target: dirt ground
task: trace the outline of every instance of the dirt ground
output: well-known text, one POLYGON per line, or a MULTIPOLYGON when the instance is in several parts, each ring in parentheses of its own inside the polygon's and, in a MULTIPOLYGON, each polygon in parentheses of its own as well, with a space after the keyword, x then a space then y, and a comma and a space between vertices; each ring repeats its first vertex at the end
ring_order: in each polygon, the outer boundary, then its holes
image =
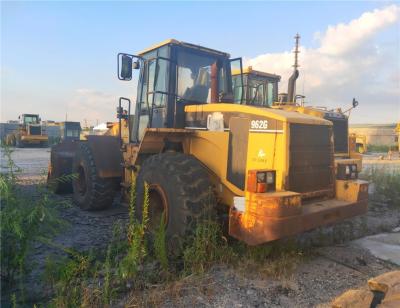
MULTIPOLYGON (((321 228, 300 236, 295 239, 305 247, 311 248, 312 254, 303 259, 291 276, 282 278, 272 277, 259 268, 257 270, 235 269, 224 266, 215 267, 201 278, 190 277, 172 291, 166 291, 167 287, 155 286, 155 292, 162 294, 158 305, 168 307, 180 306, 225 307, 328 307, 331 300, 347 289, 363 286, 368 278, 400 267, 394 264, 375 257, 366 250, 355 244, 352 240, 370 235, 389 231, 400 238, 400 233, 392 230, 400 226, 400 211, 382 204, 371 204, 367 214, 331 227, 321 228)), ((71 205, 63 207, 60 215, 70 224, 54 239, 55 243, 81 250, 106 247, 112 232, 113 225, 117 223, 126 224, 128 217, 127 209, 119 205, 117 200, 111 210, 97 212, 85 212, 71 205)), ((23 170, 20 179, 24 189, 35 191, 38 181, 44 180, 50 153, 50 149, 17 149, 13 154, 13 159, 23 170)), ((45 256, 63 254, 59 249, 51 248, 42 244, 37 244, 30 257, 34 269, 30 275, 27 284, 31 286, 27 295, 31 303, 40 302, 48 296, 45 286, 39 283, 39 277, 43 273, 45 256)), ((383 166, 381 162, 376 163, 376 158, 364 160, 364 167, 383 166)), ((119 306, 130 305, 129 295, 119 301, 119 306)), ((400 170, 400 161, 384 164, 400 170)), ((70 195, 56 197, 61 201, 70 201, 70 195)))

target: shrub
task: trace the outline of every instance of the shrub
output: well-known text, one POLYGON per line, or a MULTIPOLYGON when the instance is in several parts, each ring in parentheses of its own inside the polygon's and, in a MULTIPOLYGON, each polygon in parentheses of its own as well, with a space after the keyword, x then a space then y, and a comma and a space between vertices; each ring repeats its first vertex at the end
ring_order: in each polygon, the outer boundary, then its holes
POLYGON ((235 255, 231 247, 228 245, 226 240, 222 233, 220 224, 211 220, 207 220, 197 224, 194 235, 189 241, 191 244, 186 247, 183 254, 184 270, 187 274, 194 273, 202 273, 215 263, 218 263, 226 261, 233 260, 235 255))
POLYGON ((88 297, 87 292, 89 279, 96 275, 97 271, 97 265, 94 256, 89 253, 82 253, 69 249, 63 250, 68 253, 68 257, 60 258, 56 260, 53 258, 48 258, 46 262, 44 279, 55 291, 55 296, 51 303, 56 307, 79 307, 84 300, 88 301, 88 297))
POLYGON ((397 150, 397 146, 393 145, 392 146, 388 145, 384 145, 368 144, 367 147, 368 152, 373 152, 386 153, 390 150, 395 151, 397 150))
POLYGON ((395 170, 388 170, 384 168, 382 169, 371 169, 366 177, 374 184, 374 192, 372 197, 376 200, 386 202, 390 205, 395 206, 400 206, 400 172, 395 170))
MULTIPOLYGON (((56 208, 56 204, 51 198, 43 183, 39 184, 36 191, 37 195, 33 196, 25 194, 17 184, 19 169, 11 158, 12 151, 6 147, 3 150, 5 158, 6 166, 1 166, 7 169, 7 172, 0 174, 0 187, 1 209, 0 217, 1 223, 1 277, 4 287, 10 286, 14 285, 17 280, 21 280, 28 270, 26 256, 29 250, 36 241, 48 242, 64 224, 58 217, 56 208)), ((20 289, 22 293, 22 285, 20 289)))
POLYGON ((168 255, 166 243, 166 229, 165 218, 163 214, 160 220, 160 223, 155 233, 154 244, 154 253, 157 260, 160 264, 163 271, 168 271, 168 255))
POLYGON ((127 253, 120 263, 119 270, 120 276, 124 279, 133 278, 137 274, 139 266, 146 256, 145 233, 148 222, 149 194, 149 187, 147 183, 145 183, 143 207, 142 221, 138 222, 135 217, 135 205, 136 201, 135 188, 135 181, 132 181, 131 188, 131 194, 129 206, 129 215, 130 219, 127 233, 129 245, 127 253))

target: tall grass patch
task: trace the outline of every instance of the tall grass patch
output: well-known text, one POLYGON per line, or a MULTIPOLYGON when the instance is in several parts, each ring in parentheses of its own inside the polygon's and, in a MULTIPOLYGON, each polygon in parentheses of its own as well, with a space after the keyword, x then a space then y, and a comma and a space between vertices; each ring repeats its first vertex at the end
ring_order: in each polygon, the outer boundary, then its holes
POLYGON ((36 187, 35 196, 28 194, 21 189, 18 184, 18 177, 20 170, 11 158, 12 150, 6 146, 2 150, 5 158, 2 162, 2 169, 7 171, 0 174, 0 187, 1 209, 0 215, 1 247, 1 270, 2 290, 14 286, 18 281, 20 282, 18 298, 23 298, 23 289, 22 280, 29 270, 27 259, 27 255, 34 243, 41 242, 47 242, 65 225, 62 220, 58 217, 57 204, 51 197, 45 186, 45 183, 41 183, 36 187))
POLYGON ((366 177, 373 185, 373 190, 372 199, 376 201, 384 202, 392 206, 400 207, 400 171, 386 168, 372 168, 368 173, 366 177))

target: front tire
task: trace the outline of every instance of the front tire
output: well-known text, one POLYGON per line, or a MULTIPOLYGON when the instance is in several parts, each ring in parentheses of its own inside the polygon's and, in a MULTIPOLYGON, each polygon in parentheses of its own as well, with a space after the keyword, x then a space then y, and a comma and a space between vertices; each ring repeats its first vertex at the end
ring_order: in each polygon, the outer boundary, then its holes
POLYGON ((151 235, 160 224, 161 218, 164 214, 165 223, 166 239, 169 251, 173 255, 179 255, 185 243, 195 231, 196 224, 207 219, 215 219, 215 197, 212 191, 212 185, 208 173, 205 168, 195 157, 179 153, 165 153, 152 156, 145 161, 142 165, 136 181, 136 205, 138 218, 141 219, 143 210, 144 188, 145 181, 149 186, 149 217, 148 228, 151 235))
POLYGON ((92 152, 88 144, 84 143, 81 143, 74 158, 73 165, 73 172, 77 176, 72 180, 73 192, 73 200, 82 210, 102 210, 111 206, 113 202, 116 191, 118 187, 118 179, 110 178, 102 178, 98 176, 96 165, 92 152))

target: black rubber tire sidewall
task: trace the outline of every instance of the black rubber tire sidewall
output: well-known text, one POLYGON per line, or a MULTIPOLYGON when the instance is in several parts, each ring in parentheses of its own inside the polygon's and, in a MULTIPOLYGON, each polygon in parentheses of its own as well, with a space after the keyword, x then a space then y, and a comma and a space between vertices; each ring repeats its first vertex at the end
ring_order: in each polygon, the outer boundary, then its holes
POLYGON ((72 183, 73 189, 73 200, 82 210, 102 210, 110 207, 113 203, 114 197, 119 186, 120 178, 101 178, 98 174, 93 154, 90 147, 87 143, 80 143, 73 161, 73 173, 78 174, 79 170, 81 166, 85 174, 86 186, 86 191, 83 195, 79 191, 78 179, 73 179, 72 183))
POLYGON ((78 205, 81 209, 86 210, 90 210, 91 208, 89 204, 90 200, 90 195, 92 192, 93 187, 92 178, 90 175, 90 167, 91 161, 85 153, 88 149, 86 149, 87 145, 85 144, 81 144, 74 158, 73 165, 73 173, 78 175, 79 168, 83 168, 85 176, 86 184, 86 190, 85 194, 80 194, 78 184, 78 179, 74 179, 72 182, 73 188, 73 199, 74 203, 78 205))
POLYGON ((205 167, 193 156, 180 153, 165 153, 152 156, 145 161, 142 165, 136 181, 136 208, 137 218, 140 220, 142 216, 144 189, 144 182, 151 184, 157 184, 162 187, 166 197, 168 205, 168 221, 166 229, 166 233, 169 249, 177 249, 171 254, 175 255, 179 254, 182 247, 189 238, 194 234, 197 223, 204 219, 215 219, 215 197, 212 191, 212 185, 205 167))

